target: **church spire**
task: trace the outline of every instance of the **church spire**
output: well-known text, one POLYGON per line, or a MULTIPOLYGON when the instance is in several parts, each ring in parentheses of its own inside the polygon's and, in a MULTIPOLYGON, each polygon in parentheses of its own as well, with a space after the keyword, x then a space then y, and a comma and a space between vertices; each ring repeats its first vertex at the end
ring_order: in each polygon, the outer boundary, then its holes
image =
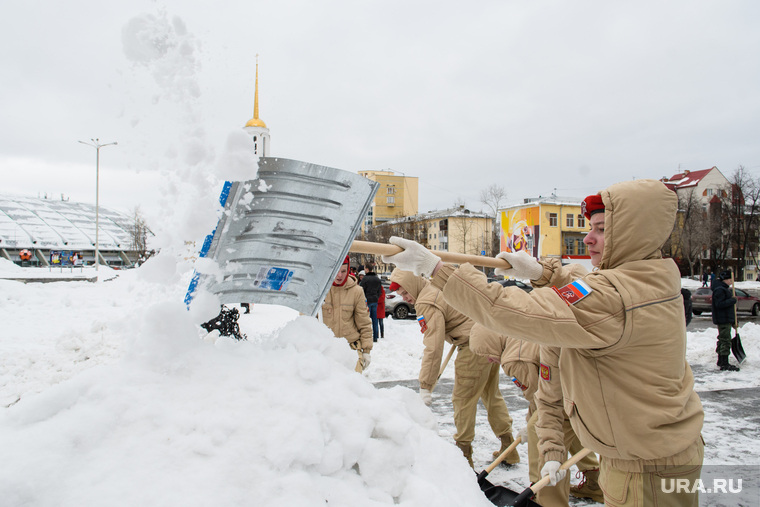
POLYGON ((245 127, 261 127, 266 128, 266 124, 259 118, 258 93, 258 53, 256 57, 255 89, 254 105, 254 109, 253 118, 246 123, 245 127))
POLYGON ((254 108, 253 118, 248 121, 243 129, 252 137, 254 144, 254 154, 262 156, 269 156, 269 147, 270 141, 269 134, 269 130, 266 125, 259 117, 258 94, 258 53, 256 56, 256 72, 255 85, 254 108))

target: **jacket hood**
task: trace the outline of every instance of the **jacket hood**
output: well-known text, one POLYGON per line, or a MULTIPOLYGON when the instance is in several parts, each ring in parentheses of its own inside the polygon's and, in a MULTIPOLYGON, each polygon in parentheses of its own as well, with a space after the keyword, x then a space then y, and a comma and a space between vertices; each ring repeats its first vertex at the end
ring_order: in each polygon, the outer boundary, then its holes
POLYGON ((426 279, 417 275, 410 271, 406 271, 395 268, 391 274, 390 281, 398 284, 415 299, 418 299, 420 293, 430 282, 426 279))
POLYGON ((670 236, 674 226, 677 211, 678 201, 676 194, 661 182, 656 180, 634 180, 615 184, 600 192, 605 208, 604 248, 599 268, 604 269, 615 268, 627 262, 661 258, 661 248, 670 236))

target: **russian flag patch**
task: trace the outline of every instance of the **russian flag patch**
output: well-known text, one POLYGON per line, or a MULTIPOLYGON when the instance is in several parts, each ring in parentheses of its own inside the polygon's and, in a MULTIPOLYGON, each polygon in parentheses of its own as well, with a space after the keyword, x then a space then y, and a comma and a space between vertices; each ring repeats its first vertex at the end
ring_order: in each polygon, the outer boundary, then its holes
POLYGON ((557 294, 569 305, 575 304, 576 303, 584 298, 593 291, 583 280, 579 279, 561 288, 552 287, 557 294))
POLYGON ((416 318, 420 326, 421 330, 422 333, 426 332, 428 328, 423 314, 416 318))

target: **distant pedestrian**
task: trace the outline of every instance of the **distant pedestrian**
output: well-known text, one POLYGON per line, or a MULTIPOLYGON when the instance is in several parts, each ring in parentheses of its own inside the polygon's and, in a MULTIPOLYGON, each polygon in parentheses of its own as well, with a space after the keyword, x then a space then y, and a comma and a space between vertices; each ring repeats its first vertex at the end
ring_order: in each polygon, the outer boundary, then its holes
POLYGON ((378 303, 380 299, 382 290, 382 283, 380 279, 370 266, 366 268, 370 271, 358 281, 364 291, 371 320, 372 319, 373 341, 376 342, 379 336, 379 328, 377 312, 378 307, 378 303))
POLYGON ((716 351, 718 355, 718 359, 717 364, 721 371, 739 371, 738 367, 729 364, 729 356, 731 352, 731 329, 736 322, 735 317, 735 307, 737 300, 732 294, 726 281, 730 281, 733 285, 732 271, 726 270, 720 273, 712 286, 712 322, 718 326, 718 333, 716 351))
POLYGON ((702 287, 706 287, 708 286, 709 276, 709 271, 705 270, 702 276, 702 282, 703 280, 702 287))
POLYGON ((380 334, 380 338, 384 338, 384 320, 386 316, 385 307, 386 292, 385 291, 381 284, 381 294, 380 298, 378 302, 377 313, 378 325, 380 334))

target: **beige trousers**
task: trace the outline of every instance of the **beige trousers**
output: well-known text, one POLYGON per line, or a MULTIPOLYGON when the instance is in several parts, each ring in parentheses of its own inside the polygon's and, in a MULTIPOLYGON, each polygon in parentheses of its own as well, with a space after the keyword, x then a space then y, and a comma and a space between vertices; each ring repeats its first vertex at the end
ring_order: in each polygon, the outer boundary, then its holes
POLYGON ((499 389, 499 379, 500 365, 496 363, 489 363, 486 357, 477 355, 471 352, 468 345, 459 346, 455 363, 455 381, 452 396, 454 411, 454 421, 457 432, 453 437, 456 442, 462 444, 471 444, 475 435, 476 414, 478 401, 482 400, 487 412, 488 421, 494 433, 498 437, 512 432, 512 421, 502 394, 499 389))
MULTIPOLYGON (((536 497, 537 502, 544 507, 562 507, 569 506, 570 472, 555 486, 547 486, 540 490, 536 497)), ((532 484, 541 479, 540 471, 544 463, 539 457, 538 444, 538 439, 535 427, 539 412, 535 410, 528 422, 528 443, 529 465, 529 477, 532 484)), ((566 416, 563 423, 564 441, 565 448, 573 455, 584 449, 573 430, 568 418, 566 416)), ((594 453, 590 453, 579 461, 577 466, 580 471, 599 469, 600 465, 594 453)))
POLYGON ((600 485, 604 493, 605 505, 613 507, 643 507, 647 506, 668 507, 695 507, 699 506, 698 492, 689 493, 688 488, 674 488, 671 481, 676 481, 686 479, 691 486, 700 477, 704 453, 704 445, 701 439, 693 445, 698 446, 698 452, 693 458, 683 465, 658 467, 658 471, 640 473, 623 471, 610 466, 609 461, 601 457, 600 485))

